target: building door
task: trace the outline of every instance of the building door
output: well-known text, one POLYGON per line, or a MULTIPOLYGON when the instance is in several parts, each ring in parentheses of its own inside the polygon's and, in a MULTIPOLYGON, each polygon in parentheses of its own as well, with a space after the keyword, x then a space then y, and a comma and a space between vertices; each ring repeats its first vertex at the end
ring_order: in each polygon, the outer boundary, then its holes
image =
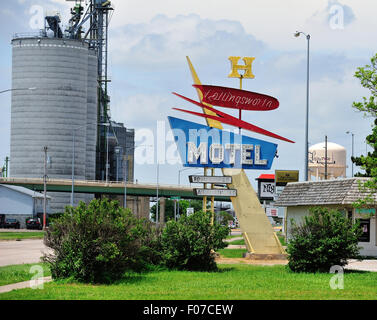
POLYGON ((358 219, 358 220, 360 223, 361 228, 363 232, 359 239, 359 242, 370 242, 370 219, 358 219))

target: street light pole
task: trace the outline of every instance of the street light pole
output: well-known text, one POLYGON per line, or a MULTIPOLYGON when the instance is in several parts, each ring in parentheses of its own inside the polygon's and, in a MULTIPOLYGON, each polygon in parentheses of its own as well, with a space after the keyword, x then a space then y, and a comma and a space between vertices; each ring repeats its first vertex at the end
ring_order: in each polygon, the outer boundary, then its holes
POLYGON ((352 159, 354 156, 354 133, 350 132, 351 131, 347 131, 346 134, 351 134, 352 138, 352 155, 351 159, 352 165, 352 175, 351 177, 355 176, 354 175, 354 164, 352 160, 352 159))
POLYGON ((72 174, 71 181, 72 179, 71 192, 71 198, 70 200, 72 208, 74 205, 74 177, 75 159, 75 133, 76 129, 74 129, 73 132, 72 150, 72 174))
POLYGON ((44 146, 44 179, 43 177, 44 183, 44 195, 43 214, 43 230, 46 230, 46 202, 47 198, 46 194, 47 184, 47 153, 48 147, 46 146, 44 146))
POLYGON ((37 89, 36 87, 33 87, 29 88, 16 88, 8 89, 1 91, 0 90, 0 94, 3 93, 11 91, 22 90, 33 90, 37 89))
POLYGON ((156 224, 158 225, 159 206, 159 161, 157 158, 157 179, 156 196, 156 224))
POLYGON ((309 112, 309 49, 310 35, 308 34, 303 33, 305 32, 296 31, 295 36, 295 37, 299 37, 301 33, 302 34, 306 36, 307 42, 307 74, 306 95, 306 112, 305 133, 305 167, 304 178, 306 182, 308 179, 308 169, 309 171, 308 164, 308 132, 309 112))
POLYGON ((108 127, 106 130, 106 171, 105 169, 106 182, 108 182, 109 160, 109 143, 108 134, 109 136, 108 127))

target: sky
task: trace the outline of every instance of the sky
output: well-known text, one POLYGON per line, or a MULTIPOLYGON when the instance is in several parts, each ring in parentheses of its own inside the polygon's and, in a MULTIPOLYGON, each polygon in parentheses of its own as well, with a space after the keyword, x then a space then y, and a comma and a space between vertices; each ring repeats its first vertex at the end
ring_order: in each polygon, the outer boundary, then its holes
MULTIPOLYGON (((371 132, 372 120, 352 108, 352 103, 370 95, 354 75, 356 69, 369 63, 371 58, 376 52, 376 23, 375 15, 377 4, 374 0, 284 0, 204 0, 113 0, 114 9, 109 28, 109 74, 112 81, 109 86, 111 119, 136 130, 136 145, 145 145, 144 133, 149 130, 156 134, 153 143, 157 143, 157 127, 165 127, 167 135, 169 130, 167 116, 178 117, 204 124, 206 120, 174 111, 172 107, 182 107, 197 112, 190 104, 174 96, 173 91, 198 100, 185 56, 190 58, 202 83, 238 88, 240 80, 228 77, 230 70, 229 56, 254 57, 253 70, 255 78, 243 80, 243 89, 273 96, 280 101, 279 109, 267 112, 243 111, 244 120, 297 142, 292 144, 246 131, 242 134, 278 144, 278 155, 270 171, 247 170, 247 174, 251 183, 256 187, 256 178, 263 173, 272 173, 276 170, 300 170, 300 180, 304 178, 307 42, 304 36, 294 37, 294 32, 298 30, 310 35, 309 130, 309 146, 322 142, 328 137, 328 141, 343 145, 347 150, 347 176, 351 175, 351 156, 352 137, 347 131, 354 133, 354 156, 366 153, 365 137, 371 132)), ((11 88, 11 41, 13 34, 37 31, 43 21, 43 14, 53 11, 60 12, 64 25, 69 18, 69 9, 75 2, 60 0, 17 0, 2 4, 0 11, 1 26, 0 33, 0 91, 11 88)), ((0 94, 0 165, 9 154, 11 94, 7 92, 0 94)), ((171 161, 168 154, 165 163, 159 164, 159 184, 178 184, 179 174, 181 184, 188 184, 188 175, 202 172, 196 169, 181 171, 182 166, 171 161)), ((154 163, 135 164, 135 178, 141 183, 156 183, 158 166, 154 163)), ((166 148, 173 146, 172 137, 167 136, 166 148)), ((238 112, 221 109, 235 116, 238 112)))

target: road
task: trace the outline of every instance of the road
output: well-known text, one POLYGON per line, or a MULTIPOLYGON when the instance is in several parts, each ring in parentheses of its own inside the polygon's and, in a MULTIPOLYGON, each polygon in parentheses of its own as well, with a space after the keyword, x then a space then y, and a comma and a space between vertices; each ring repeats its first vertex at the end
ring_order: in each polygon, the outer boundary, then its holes
POLYGON ((11 241, 0 241, 0 266, 31 263, 36 263, 40 262, 40 258, 42 257, 44 252, 48 252, 48 248, 43 244, 43 239, 37 239, 33 240, 11 241))

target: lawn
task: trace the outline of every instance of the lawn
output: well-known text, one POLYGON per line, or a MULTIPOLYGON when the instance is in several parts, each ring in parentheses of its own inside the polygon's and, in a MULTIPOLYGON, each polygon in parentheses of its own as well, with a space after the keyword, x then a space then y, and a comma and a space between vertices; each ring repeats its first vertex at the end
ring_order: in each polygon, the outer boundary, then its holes
POLYGON ((50 276, 51 274, 49 269, 46 264, 25 264, 15 265, 0 267, 0 286, 1 286, 13 283, 26 281, 31 280, 31 278, 36 274, 34 273, 30 273, 30 269, 32 266, 39 265, 43 267, 44 271, 43 277, 44 276, 50 276))
MULTIPOLYGON (((244 239, 238 239, 240 240, 235 240, 228 242, 228 244, 235 245, 245 245, 244 239)), ((283 246, 286 246, 287 245, 285 241, 285 238, 283 234, 279 232, 280 233, 276 233, 278 238, 283 246)), ((236 236, 239 237, 241 236, 236 236)))
POLYGON ((6 293, 0 295, 0 299, 19 299, 26 300, 51 299, 55 300, 66 299, 70 300, 75 299, 83 300, 90 299, 106 300, 107 299, 120 300, 124 299, 153 300, 235 300, 294 299, 377 299, 377 273, 369 272, 347 272, 344 276, 344 290, 332 290, 328 284, 333 274, 317 274, 293 273, 287 270, 286 266, 258 266, 237 264, 239 265, 220 265, 220 271, 211 273, 203 272, 173 271, 157 271, 141 274, 128 274, 122 281, 112 285, 92 285, 72 283, 65 281, 46 283, 43 290, 23 289, 6 293))
POLYGON ((238 239, 240 240, 235 240, 228 242, 228 244, 233 245, 245 245, 245 243, 244 239, 238 239))
POLYGON ((221 257, 228 258, 243 258, 243 254, 247 252, 247 250, 245 249, 221 249, 216 252, 219 253, 221 257))
POLYGON ((43 239, 44 236, 44 232, 42 231, 38 232, 0 232, 0 240, 13 240, 32 239, 43 239))
POLYGON ((240 234, 236 235, 230 235, 225 238, 227 239, 229 239, 241 237, 243 236, 240 234))

